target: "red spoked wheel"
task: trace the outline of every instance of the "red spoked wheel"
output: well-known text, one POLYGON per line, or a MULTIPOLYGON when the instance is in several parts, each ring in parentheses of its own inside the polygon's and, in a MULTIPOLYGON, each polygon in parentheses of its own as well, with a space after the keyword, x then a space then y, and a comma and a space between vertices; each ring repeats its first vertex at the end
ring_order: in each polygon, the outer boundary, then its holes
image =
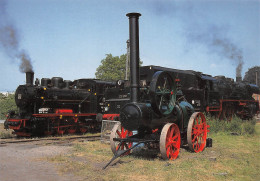
POLYGON ((80 130, 81 133, 83 134, 87 132, 87 128, 83 127, 81 127, 80 130))
POLYGON ((69 134, 74 134, 76 131, 77 130, 75 126, 70 126, 67 131, 68 131, 69 134))
MULTIPOLYGON (((131 142, 122 142, 121 146, 119 148, 119 142, 114 141, 113 138, 125 138, 129 137, 133 135, 133 132, 131 131, 129 131, 125 129, 121 126, 121 123, 116 123, 118 124, 115 124, 111 132, 110 137, 110 143, 112 152, 115 154, 118 149, 123 150, 125 150, 131 148, 133 143, 131 142)), ((127 155, 130 154, 130 151, 125 154, 123 155, 127 155)))
POLYGON ((181 140, 180 132, 179 128, 176 124, 172 123, 167 123, 163 128, 161 133, 160 140, 160 151, 163 159, 175 160, 178 156, 180 148, 181 140))
POLYGON ((59 135, 63 135, 65 132, 65 130, 60 128, 57 130, 57 134, 59 135))
POLYGON ((187 138, 189 149, 194 152, 199 152, 203 151, 206 145, 207 133, 208 132, 207 129, 208 127, 206 123, 206 119, 203 113, 199 112, 194 112, 196 113, 193 113, 189 120, 187 134, 187 138))

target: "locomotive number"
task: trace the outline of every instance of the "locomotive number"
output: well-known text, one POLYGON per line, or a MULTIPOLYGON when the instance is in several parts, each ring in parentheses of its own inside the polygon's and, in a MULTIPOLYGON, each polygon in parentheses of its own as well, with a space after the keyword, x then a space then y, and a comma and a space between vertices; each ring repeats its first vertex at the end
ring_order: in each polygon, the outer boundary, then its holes
POLYGON ((17 97, 19 100, 22 99, 22 94, 18 94, 18 97, 17 97))

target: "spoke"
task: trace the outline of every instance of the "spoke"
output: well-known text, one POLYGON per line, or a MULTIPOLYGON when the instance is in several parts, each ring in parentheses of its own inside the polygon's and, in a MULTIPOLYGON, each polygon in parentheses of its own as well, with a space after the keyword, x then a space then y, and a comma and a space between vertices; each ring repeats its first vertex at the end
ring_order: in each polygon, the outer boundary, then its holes
POLYGON ((165 80, 163 88, 165 89, 167 79, 165 77, 164 81, 165 80))
POLYGON ((125 138, 125 131, 123 127, 121 127, 121 130, 122 138, 125 138))
POLYGON ((171 146, 172 144, 172 147, 177 148, 177 142, 175 141, 176 142, 172 142, 171 146))
POLYGON ((170 151, 170 155, 171 157, 169 158, 173 158, 174 154, 174 150, 172 148, 170 151))
POLYGON ((123 141, 121 145, 121 150, 124 150, 124 147, 125 143, 123 141))
POLYGON ((198 125, 198 117, 196 117, 196 125, 198 125))
POLYGON ((172 138, 173 137, 174 129, 175 128, 171 128, 170 133, 170 138, 172 138))
POLYGON ((128 130, 126 130, 125 133, 124 137, 125 135, 125 139, 126 138, 128 134, 128 130))
POLYGON ((179 137, 178 136, 178 135, 175 136, 171 139, 174 140, 179 137))
POLYGON ((171 141, 173 142, 168 142, 166 145, 167 148, 172 146, 176 148, 177 146, 177 141, 171 141))
POLYGON ((119 145, 117 145, 116 150, 120 149, 119 148, 119 145))
POLYGON ((164 92, 160 90, 156 90, 155 94, 156 92, 156 95, 162 95, 163 93, 164 92))
POLYGON ((193 139, 192 140, 193 143, 195 140, 198 136, 199 135, 195 135, 193 139))
POLYGON ((159 95, 166 95, 171 94, 171 91, 167 90, 163 91, 159 90, 161 91, 156 91, 156 94, 159 95))
POLYGON ((121 133, 117 130, 116 132, 119 136, 121 139, 122 137, 121 133))
POLYGON ((127 142, 125 145, 126 149, 130 149, 129 148, 128 144, 131 144, 129 142, 127 145, 127 142))
POLYGON ((161 106, 163 98, 163 96, 162 94, 159 106, 160 111, 161 110, 161 106))
POLYGON ((166 151, 166 154, 169 159, 169 157, 170 147, 168 147, 166 151))

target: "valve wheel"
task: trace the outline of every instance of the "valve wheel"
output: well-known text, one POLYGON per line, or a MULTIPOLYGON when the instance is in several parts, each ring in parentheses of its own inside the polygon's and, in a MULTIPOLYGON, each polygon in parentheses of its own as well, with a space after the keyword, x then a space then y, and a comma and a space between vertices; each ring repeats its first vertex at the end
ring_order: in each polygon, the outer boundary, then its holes
POLYGON ((160 151, 163 159, 175 160, 178 156, 180 148, 181 141, 181 137, 179 128, 176 124, 172 123, 167 123, 163 128, 161 133, 160 140, 160 151))
MULTIPOLYGON (((134 143, 130 142, 122 142, 121 146, 119 148, 119 142, 114 141, 113 138, 125 138, 129 137, 133 135, 132 131, 129 131, 125 129, 121 126, 121 123, 116 123, 118 124, 115 124, 111 132, 110 137, 110 144, 112 152, 115 154, 118 149, 124 150, 129 149, 132 145, 134 143)), ((123 155, 127 155, 130 154, 130 151, 125 154, 123 155)))
POLYGON ((166 72, 160 71, 158 71, 153 75, 151 84, 150 85, 150 92, 151 104, 155 112, 162 115, 166 116, 172 113, 174 106, 176 98, 176 86, 171 76, 171 75, 166 72))
POLYGON ((207 130, 208 126, 207 126, 205 117, 203 113, 199 112, 194 112, 196 113, 193 113, 189 120, 187 134, 187 138, 189 149, 194 152, 199 152, 203 151, 206 145, 207 133, 208 132, 207 130))

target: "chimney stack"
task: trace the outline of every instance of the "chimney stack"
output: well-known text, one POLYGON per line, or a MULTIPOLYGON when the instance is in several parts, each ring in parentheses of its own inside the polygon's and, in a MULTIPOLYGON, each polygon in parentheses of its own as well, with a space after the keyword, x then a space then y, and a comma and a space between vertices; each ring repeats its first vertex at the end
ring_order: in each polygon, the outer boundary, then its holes
POLYGON ((236 82, 242 82, 242 77, 236 77, 236 82))
POLYGON ((34 72, 26 72, 26 85, 28 86, 33 85, 34 76, 34 72))
POLYGON ((131 88, 130 93, 131 99, 130 97, 131 102, 138 102, 139 98, 139 84, 140 80, 139 71, 139 21, 138 23, 139 17, 141 14, 139 13, 129 13, 125 15, 129 17, 129 22, 130 50, 130 90, 131 88))

